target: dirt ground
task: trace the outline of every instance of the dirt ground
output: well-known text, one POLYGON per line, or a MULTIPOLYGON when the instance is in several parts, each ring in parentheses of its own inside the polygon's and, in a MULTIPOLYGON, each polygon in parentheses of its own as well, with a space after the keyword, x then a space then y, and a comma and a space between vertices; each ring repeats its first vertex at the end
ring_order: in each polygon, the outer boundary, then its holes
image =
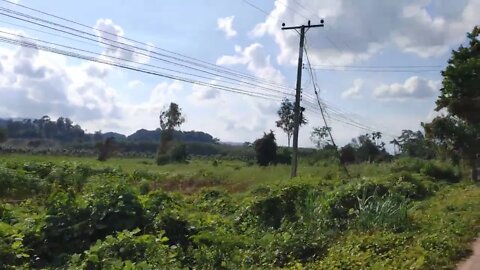
POLYGON ((480 238, 474 242, 472 247, 473 249, 473 253, 469 258, 462 262, 458 265, 457 270, 480 270, 480 238))

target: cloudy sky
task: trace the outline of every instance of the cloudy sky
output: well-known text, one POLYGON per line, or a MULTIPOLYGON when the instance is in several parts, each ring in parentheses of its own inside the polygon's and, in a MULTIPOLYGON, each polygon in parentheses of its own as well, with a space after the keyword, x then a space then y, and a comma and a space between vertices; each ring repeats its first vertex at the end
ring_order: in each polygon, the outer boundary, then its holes
MULTIPOLYGON (((65 116, 89 130, 115 131, 129 134, 140 128, 157 129, 159 111, 170 102, 178 103, 188 119, 181 129, 206 131, 224 141, 252 141, 266 131, 275 130, 280 144, 286 144, 286 136, 274 126, 279 102, 232 93, 212 88, 81 60, 34 49, 37 43, 33 38, 99 53, 96 59, 120 58, 135 62, 135 68, 143 64, 169 68, 169 63, 158 61, 154 53, 178 53, 259 78, 271 86, 288 86, 291 92, 295 83, 298 52, 298 34, 293 31, 281 31, 281 24, 294 25, 305 24, 308 18, 314 23, 325 18, 325 27, 312 29, 307 32, 307 43, 310 59, 314 65, 321 97, 332 111, 328 121, 341 145, 367 131, 345 123, 334 112, 371 128, 395 135, 403 129, 420 129, 419 123, 432 117, 434 104, 441 81, 440 71, 445 65, 451 50, 466 40, 464 35, 479 23, 480 0, 413 0, 409 1, 351 0, 278 0, 274 1, 236 0, 175 0, 147 1, 105 0, 99 1, 19 0, 20 4, 79 22, 93 28, 81 27, 1 1, 0 6, 0 37, 14 38, 30 46, 24 47, 0 42, 0 118, 18 117, 65 116), (97 44, 62 34, 36 24, 31 24, 13 11, 87 31, 97 44), (143 42, 140 49, 123 50, 114 44, 118 41, 134 46, 126 37, 143 42)), ((313 126, 324 126, 318 114, 307 112, 309 124, 301 129, 300 146, 311 146, 309 134, 313 126)), ((313 95, 312 81, 304 69, 304 96, 313 95)), ((221 84, 222 77, 209 76, 208 84, 221 84)))

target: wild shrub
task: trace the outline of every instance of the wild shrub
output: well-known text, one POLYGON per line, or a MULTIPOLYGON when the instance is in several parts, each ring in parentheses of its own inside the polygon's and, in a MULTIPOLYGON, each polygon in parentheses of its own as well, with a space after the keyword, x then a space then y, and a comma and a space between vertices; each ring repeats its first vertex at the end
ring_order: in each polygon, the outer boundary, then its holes
POLYGON ((214 232, 204 231, 192 236, 192 239, 195 249, 190 250, 193 254, 192 267, 200 269, 233 269, 248 268, 253 265, 252 258, 252 254, 247 251, 252 242, 247 237, 240 235, 233 235, 219 230, 214 232))
POLYGON ((429 176, 437 180, 443 180, 452 183, 456 183, 460 181, 460 176, 457 170, 451 165, 444 163, 428 162, 422 167, 421 172, 423 174, 429 176))
POLYGON ((154 226, 157 231, 164 231, 165 235, 168 239, 169 245, 178 245, 183 248, 187 248, 191 243, 190 237, 196 233, 195 227, 191 226, 187 219, 183 215, 183 214, 176 210, 172 210, 168 211, 164 211, 157 215, 155 219, 154 226))
POLYGON ((131 230, 135 228, 143 228, 145 224, 145 218, 143 209, 135 194, 127 187, 121 184, 104 184, 106 185, 96 187, 90 192, 80 198, 76 198, 74 194, 70 192, 59 192, 51 196, 46 204, 47 211, 47 215, 45 219, 44 236, 46 244, 44 254, 47 258, 52 259, 64 253, 77 253, 87 249, 92 243, 107 236, 123 230, 131 230))
POLYGON ((143 200, 143 207, 145 211, 146 215, 149 220, 153 220, 155 216, 164 211, 168 209, 172 209, 180 203, 169 194, 161 190, 157 190, 149 193, 143 200))
POLYGON ((2 222, 0 222, 0 269, 17 269, 21 267, 27 270, 29 256, 23 242, 24 235, 12 226, 2 222))
POLYGON ((131 230, 138 227, 141 228, 145 225, 145 215, 144 210, 138 198, 132 189, 121 183, 108 183, 99 186, 90 193, 83 196, 88 211, 90 216, 89 221, 92 227, 96 231, 93 235, 94 239, 102 238, 110 234, 124 230, 131 230))
POLYGON ((276 164, 291 164, 291 153, 288 149, 284 148, 283 150, 278 153, 277 153, 275 161, 276 164))
POLYGON ((32 175, 20 170, 14 170, 3 167, 0 167, 0 196, 17 199, 19 199, 46 192, 49 186, 46 182, 32 175))
POLYGON ((426 162, 426 161, 421 159, 408 157, 403 157, 405 158, 400 158, 393 161, 390 168, 392 172, 396 173, 400 172, 419 173, 424 166, 426 162))
POLYGON ((77 254, 73 255, 69 263, 70 269, 158 269, 179 269, 180 267, 176 259, 177 254, 175 249, 169 247, 167 244, 168 239, 161 234, 157 235, 138 235, 141 231, 137 229, 132 231, 124 231, 120 232, 115 236, 109 235, 103 240, 98 241, 82 254, 77 254))
POLYGON ((257 200, 248 208, 249 214, 253 215, 259 224, 268 228, 278 229, 284 220, 294 221, 300 218, 299 212, 306 198, 309 191, 313 188, 311 185, 303 184, 295 185, 286 186, 266 197, 257 200))

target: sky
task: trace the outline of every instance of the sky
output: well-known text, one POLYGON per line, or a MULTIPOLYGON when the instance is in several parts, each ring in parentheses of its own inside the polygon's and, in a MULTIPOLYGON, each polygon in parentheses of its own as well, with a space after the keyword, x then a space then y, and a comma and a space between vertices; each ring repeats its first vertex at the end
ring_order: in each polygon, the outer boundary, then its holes
MULTIPOLYGON (((156 61, 155 53, 177 53, 256 77, 272 86, 289 86, 283 90, 292 93, 296 82, 299 36, 295 31, 281 31, 282 22, 289 26, 306 24, 308 19, 314 24, 324 19, 325 27, 309 29, 306 36, 307 51, 315 72, 320 97, 326 104, 328 122, 338 143, 342 145, 367 131, 337 117, 335 112, 361 123, 365 127, 383 132, 387 141, 405 129, 420 130, 420 123, 431 120, 435 114, 435 101, 441 87, 441 70, 446 66, 451 51, 464 42, 467 33, 480 23, 480 0, 411 0, 407 1, 353 0, 286 0, 266 1, 172 0, 150 1, 104 0, 100 1, 20 0, 16 3, 69 19, 92 28, 84 28, 1 1, 0 8, 0 37, 16 37, 31 44, 33 38, 96 52, 99 59, 114 57, 135 61, 135 66, 152 65, 171 68, 168 63, 156 61), (72 38, 14 18, 12 10, 81 29, 102 43, 96 44, 72 38), (126 37, 141 42, 140 49, 120 50, 111 39, 133 45, 126 37), (375 67, 375 72, 366 67, 375 67)), ((171 102, 177 102, 187 118, 181 130, 202 130, 223 141, 234 142, 253 141, 271 129, 276 133, 278 144, 285 145, 288 137, 275 125, 280 100, 263 99, 133 71, 0 42, 0 118, 50 116, 54 119, 61 116, 68 117, 90 132, 99 130, 130 134, 140 128, 153 129, 159 127, 158 114, 171 102)), ((300 129, 299 143, 301 147, 314 146, 309 137, 312 127, 325 126, 320 115, 307 110, 308 124, 300 129)), ((308 69, 303 69, 303 96, 312 96, 314 92, 308 69)), ((210 76, 207 83, 215 85, 222 83, 222 77, 210 76)), ((244 84, 243 89, 256 90, 244 84)))

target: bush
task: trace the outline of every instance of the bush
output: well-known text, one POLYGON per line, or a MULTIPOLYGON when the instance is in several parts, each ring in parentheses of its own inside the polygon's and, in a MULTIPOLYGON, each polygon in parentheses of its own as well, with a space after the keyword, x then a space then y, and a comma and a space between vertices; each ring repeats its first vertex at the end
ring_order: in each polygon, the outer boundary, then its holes
POLYGON ((187 149, 185 144, 181 143, 177 143, 177 144, 170 146, 168 152, 164 154, 160 153, 157 154, 156 161, 157 165, 164 165, 169 163, 176 162, 181 163, 186 161, 188 157, 187 149))
POLYGON ((17 269, 17 267, 23 266, 24 269, 28 268, 28 260, 29 256, 25 247, 24 248, 23 240, 24 236, 16 229, 10 225, 0 222, 0 269, 17 269))
POLYGON ((297 185, 289 185, 276 192, 254 202, 248 210, 251 215, 256 219, 259 224, 268 228, 278 229, 284 220, 293 221, 300 219, 300 212, 305 204, 307 198, 313 187, 311 185, 303 184, 299 184, 297 185))
POLYGON ((177 143, 170 151, 170 157, 173 162, 184 162, 186 161, 188 156, 187 151, 186 145, 182 143, 177 143))
POLYGON ((180 267, 176 261, 177 254, 175 250, 169 247, 166 243, 168 239, 161 235, 144 235, 136 236, 141 231, 139 229, 132 231, 124 231, 119 233, 115 236, 107 236, 105 240, 97 242, 88 250, 82 254, 76 254, 70 259, 69 268, 80 269, 160 269, 179 269, 180 267))
POLYGON ((160 231, 164 231, 170 245, 178 245, 184 248, 190 245, 191 242, 190 237, 195 234, 195 230, 189 223, 186 218, 177 211, 173 210, 174 211, 166 211, 161 213, 156 217, 155 222, 155 228, 160 231))
POLYGON ((292 160, 291 153, 288 149, 284 148, 279 154, 278 152, 276 156, 276 160, 275 162, 279 164, 291 164, 291 158, 292 160))
POLYGON ((10 197, 11 198, 20 199, 26 197, 43 193, 47 190, 49 186, 46 182, 27 173, 23 171, 10 169, 2 167, 0 167, 0 196, 10 197))
POLYGON ((425 175, 429 176, 437 180, 444 180, 451 183, 455 183, 459 182, 460 178, 458 171, 452 166, 448 164, 443 163, 427 162, 423 167, 420 172, 425 175))
POLYGON ((254 142, 254 146, 256 154, 256 157, 258 165, 263 166, 267 166, 270 164, 274 163, 276 159, 276 155, 277 147, 275 136, 273 132, 271 130, 269 134, 264 133, 264 135, 262 138, 258 139, 254 142))
POLYGON ((43 255, 50 259, 54 259, 64 253, 68 254, 73 253, 81 252, 89 247, 91 243, 108 235, 125 230, 131 230, 135 228, 143 228, 145 224, 145 218, 143 209, 135 194, 128 188, 121 184, 105 184, 105 185, 93 187, 93 191, 85 195, 81 198, 76 198, 72 193, 60 192, 53 195, 47 202, 47 215, 45 219, 44 236, 46 245, 43 255))

